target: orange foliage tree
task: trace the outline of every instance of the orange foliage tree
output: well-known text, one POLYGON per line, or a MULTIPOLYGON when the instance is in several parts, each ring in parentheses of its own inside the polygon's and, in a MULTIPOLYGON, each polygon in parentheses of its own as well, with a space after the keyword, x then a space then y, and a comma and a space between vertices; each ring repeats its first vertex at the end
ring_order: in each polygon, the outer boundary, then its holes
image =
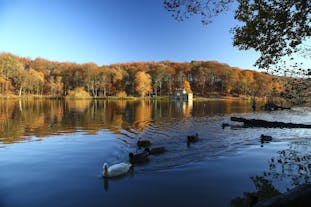
POLYGON ((146 94, 152 92, 151 81, 151 76, 148 74, 142 71, 140 71, 136 73, 135 78, 134 80, 136 85, 135 88, 135 89, 137 92, 141 97, 145 97, 146 94))
POLYGON ((183 83, 183 87, 186 91, 188 93, 192 93, 191 87, 189 81, 185 80, 183 83))

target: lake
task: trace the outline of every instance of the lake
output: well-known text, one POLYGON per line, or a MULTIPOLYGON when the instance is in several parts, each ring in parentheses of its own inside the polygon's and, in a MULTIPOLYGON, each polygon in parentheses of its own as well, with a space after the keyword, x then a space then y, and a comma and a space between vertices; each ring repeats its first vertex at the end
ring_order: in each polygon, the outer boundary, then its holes
POLYGON ((247 100, 218 100, 190 102, 138 101, 109 101, 101 100, 93 101, 50 100, 27 101, 11 100, 0 102, 0 207, 41 206, 49 207, 62 206, 146 206, 150 207, 169 206, 187 207, 192 206, 242 206, 246 194, 265 189, 270 192, 284 192, 301 183, 310 183, 311 157, 311 129, 222 128, 222 123, 230 123, 230 116, 288 122, 311 124, 311 108, 295 108, 291 110, 270 112, 259 111, 252 112, 251 105, 247 100), (129 174, 120 178, 107 180, 102 178, 102 167, 105 162, 112 164, 128 161, 128 153, 142 151, 135 146, 138 139, 146 139, 152 141, 152 147, 164 146, 167 150, 165 154, 151 156, 148 164, 135 166, 129 174), (187 135, 199 133, 199 142, 187 145, 187 135), (272 142, 260 143, 260 134, 272 135, 272 142))

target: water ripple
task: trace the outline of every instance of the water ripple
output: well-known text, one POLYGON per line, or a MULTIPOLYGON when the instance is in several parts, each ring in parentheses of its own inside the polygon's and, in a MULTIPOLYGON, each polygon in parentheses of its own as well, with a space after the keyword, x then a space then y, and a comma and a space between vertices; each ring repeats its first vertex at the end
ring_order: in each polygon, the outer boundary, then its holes
MULTIPOLYGON (((143 167, 138 167, 138 173, 143 173, 178 167, 205 159, 214 159, 218 157, 227 156, 238 153, 244 149, 253 146, 257 147, 261 146, 260 137, 261 134, 270 134, 273 138, 273 142, 291 142, 299 140, 303 141, 307 139, 311 139, 311 129, 276 129, 254 128, 245 128, 237 130, 226 129, 222 129, 221 124, 224 122, 230 122, 230 115, 225 116, 203 117, 199 117, 177 120, 165 119, 159 122, 154 122, 143 131, 139 136, 152 142, 152 147, 156 147, 163 146, 167 148, 168 152, 162 155, 152 156, 150 164, 143 167), (198 133, 200 138, 198 142, 188 146, 186 141, 187 135, 198 133)), ((283 121, 297 121, 299 117, 299 123, 308 123, 310 112, 306 113, 307 112, 299 110, 295 111, 281 112, 268 113, 264 112, 253 114, 249 113, 243 114, 239 114, 241 117, 250 118, 256 117, 258 119, 274 120, 278 116, 284 117, 283 121)), ((129 149, 135 150, 135 146, 129 149)))

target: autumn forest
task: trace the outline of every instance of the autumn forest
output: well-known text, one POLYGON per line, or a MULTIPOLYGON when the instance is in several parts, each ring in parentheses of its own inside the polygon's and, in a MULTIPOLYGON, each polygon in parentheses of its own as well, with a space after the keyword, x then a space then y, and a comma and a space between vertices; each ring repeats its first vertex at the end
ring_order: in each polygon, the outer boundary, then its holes
MULTIPOLYGON (((248 70, 244 70, 214 61, 193 61, 189 63, 182 63, 166 61, 158 62, 139 62, 98 66, 94 63, 90 63, 80 64, 68 62, 58 62, 46 60, 42 58, 38 58, 31 60, 30 58, 20 57, 7 53, 0 53, 0 96, 5 97, 32 96, 80 98, 94 98, 117 97, 122 98, 132 96, 139 97, 143 97, 147 96, 151 97, 166 96, 174 92, 175 88, 185 88, 189 93, 190 91, 197 97, 234 96, 234 97, 245 96, 255 96, 259 97, 270 96, 288 96, 293 90, 293 86, 305 81, 297 79, 295 80, 289 78, 274 76, 268 73, 248 70), (293 83, 290 87, 288 83, 293 83)), ((304 86, 297 91, 295 88, 295 94, 305 94, 304 86)))

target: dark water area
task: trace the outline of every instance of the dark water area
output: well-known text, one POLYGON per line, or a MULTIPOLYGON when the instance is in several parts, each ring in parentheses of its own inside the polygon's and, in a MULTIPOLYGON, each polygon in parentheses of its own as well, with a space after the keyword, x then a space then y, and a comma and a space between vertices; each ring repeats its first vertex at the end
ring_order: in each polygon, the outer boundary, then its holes
POLYGON ((222 123, 236 124, 230 121, 230 116, 235 116, 287 122, 311 124, 311 108, 295 108, 291 110, 268 112, 260 111, 260 102, 257 111, 253 113, 249 101, 225 100, 192 102, 126 101, 23 101, 13 100, 0 102, 0 207, 37 206, 170 206, 240 206, 245 196, 244 192, 254 192, 265 189, 270 192, 284 192, 302 183, 310 183, 311 157, 311 129, 304 129, 222 128, 222 123), (141 151, 136 146, 137 139, 146 139, 152 142, 152 147, 164 146, 167 150, 165 154, 151 156, 147 164, 134 166, 133 170, 123 177, 106 180, 102 176, 102 166, 106 161, 109 165, 128 161, 128 153, 141 151), (199 133, 199 142, 187 145, 186 136, 195 133, 199 133), (272 142, 260 143, 260 134, 273 136, 272 142))

